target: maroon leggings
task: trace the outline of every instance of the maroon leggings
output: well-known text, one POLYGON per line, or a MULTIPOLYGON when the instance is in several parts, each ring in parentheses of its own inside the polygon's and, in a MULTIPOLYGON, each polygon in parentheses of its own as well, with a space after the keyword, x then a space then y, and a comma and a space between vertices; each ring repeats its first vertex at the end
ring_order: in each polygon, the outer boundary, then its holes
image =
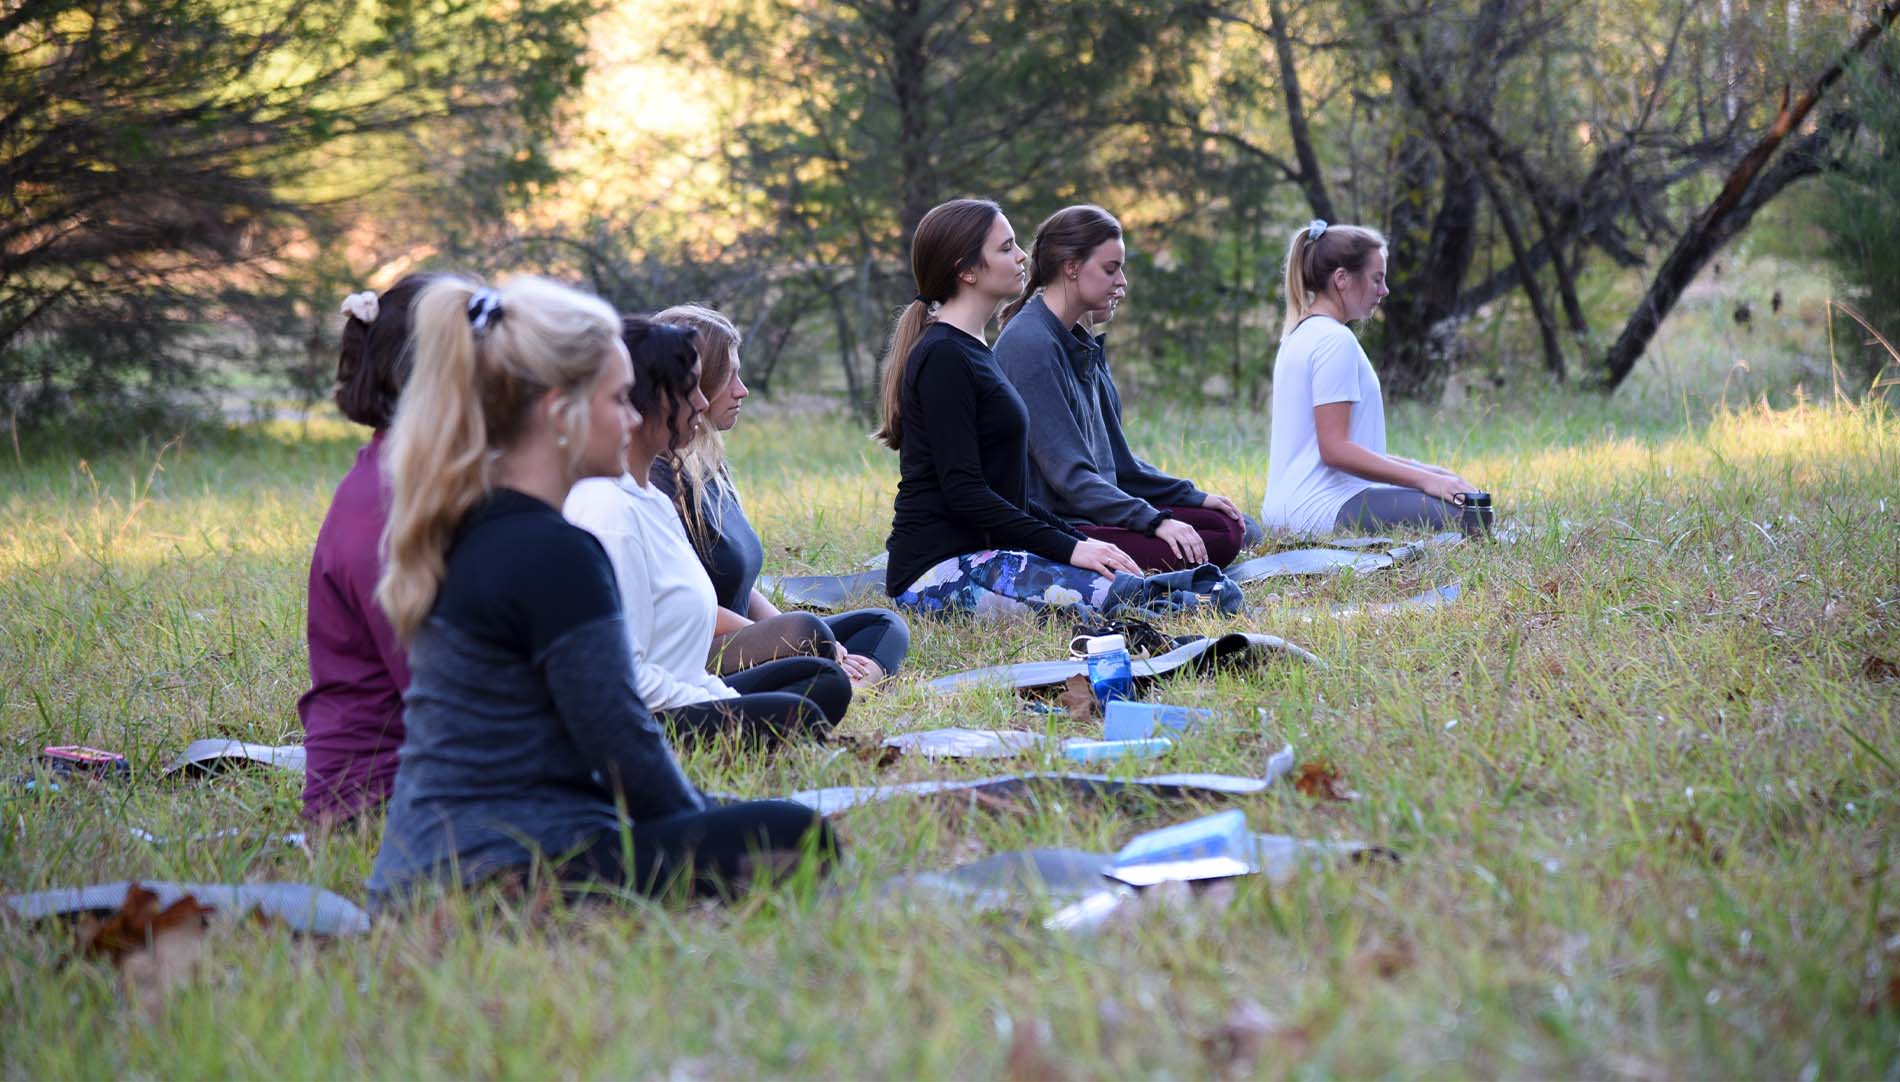
MULTIPOLYGON (((1167 507, 1174 518, 1191 526, 1199 533, 1207 550, 1208 562, 1224 567, 1233 561, 1243 545, 1244 523, 1212 509, 1189 507, 1167 507)), ((1121 548, 1146 571, 1168 571, 1193 566, 1176 555, 1166 541, 1121 528, 1083 524, 1077 528, 1088 537, 1114 544, 1121 548)))

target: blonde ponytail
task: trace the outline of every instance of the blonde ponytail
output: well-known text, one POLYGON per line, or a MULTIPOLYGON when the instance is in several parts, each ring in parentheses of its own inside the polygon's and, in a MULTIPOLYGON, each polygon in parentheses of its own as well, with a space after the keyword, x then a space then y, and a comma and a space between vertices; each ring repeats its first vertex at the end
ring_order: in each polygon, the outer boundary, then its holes
POLYGON ((1317 219, 1293 233, 1289 242, 1285 266, 1285 311, 1281 336, 1283 341, 1306 318, 1318 296, 1329 284, 1335 270, 1342 268, 1353 274, 1361 272, 1372 252, 1387 248, 1386 238, 1376 230, 1356 225, 1333 225, 1317 219))
POLYGON ((481 284, 462 276, 445 276, 425 287, 412 308, 413 368, 390 427, 382 463, 392 502, 381 540, 383 570, 374 595, 401 641, 411 642, 435 602, 445 571, 447 550, 456 527, 490 489, 492 461, 524 431, 532 405, 549 390, 559 391, 558 422, 578 452, 586 442, 586 399, 618 337, 618 317, 604 301, 542 279, 519 278, 498 291, 484 292, 495 307, 485 312, 479 337, 469 311, 481 284))

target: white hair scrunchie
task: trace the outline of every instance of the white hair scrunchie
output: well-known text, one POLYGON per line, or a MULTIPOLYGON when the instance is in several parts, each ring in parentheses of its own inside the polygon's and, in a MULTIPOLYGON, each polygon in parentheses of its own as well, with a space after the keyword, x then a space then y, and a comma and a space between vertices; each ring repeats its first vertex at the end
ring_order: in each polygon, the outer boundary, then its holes
POLYGON ((379 313, 379 302, 378 295, 373 289, 347 295, 341 303, 339 311, 366 324, 374 323, 379 313))
POLYGON ((1313 219, 1309 225, 1308 230, 1308 236, 1310 241, 1317 241, 1329 227, 1329 223, 1322 219, 1313 219))

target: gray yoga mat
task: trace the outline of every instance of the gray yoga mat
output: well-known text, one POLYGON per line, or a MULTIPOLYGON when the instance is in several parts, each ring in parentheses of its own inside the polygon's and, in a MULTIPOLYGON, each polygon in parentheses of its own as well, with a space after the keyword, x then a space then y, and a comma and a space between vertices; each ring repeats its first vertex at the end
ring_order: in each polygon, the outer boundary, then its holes
MULTIPOLYGON (((369 931, 370 923, 366 913, 352 902, 330 891, 300 883, 215 884, 138 881, 138 885, 156 894, 160 907, 169 906, 187 893, 225 918, 239 917, 254 911, 280 921, 297 933, 326 936, 356 935, 369 931)), ((120 910, 133 881, 120 881, 83 887, 60 888, 6 897, 5 904, 23 919, 32 920, 89 913, 104 914, 120 910)))
POLYGON ((1040 793, 1101 797, 1140 793, 1157 799, 1206 801, 1261 792, 1292 770, 1296 754, 1290 745, 1270 756, 1263 777, 1197 773, 1174 773, 1134 779, 1116 779, 1104 775, 1072 773, 1023 773, 964 780, 937 780, 872 786, 839 786, 795 792, 785 798, 828 816, 856 808, 893 799, 951 793, 982 793, 997 797, 1031 796, 1040 793))
MULTIPOLYGON (((1149 680, 1185 669, 1201 672, 1228 666, 1257 665, 1279 658, 1320 665, 1324 662, 1305 649, 1276 636, 1249 632, 1233 632, 1214 638, 1197 638, 1155 657, 1135 660, 1130 667, 1136 680, 1149 680)), ((1066 659, 990 667, 946 675, 930 681, 927 688, 944 693, 982 684, 999 684, 1022 690, 1060 685, 1073 676, 1087 674, 1086 660, 1066 659)))
POLYGON ((886 572, 882 569, 872 569, 846 575, 815 575, 779 577, 760 575, 757 588, 770 597, 798 607, 828 611, 843 610, 852 598, 871 594, 881 599, 885 597, 886 572))

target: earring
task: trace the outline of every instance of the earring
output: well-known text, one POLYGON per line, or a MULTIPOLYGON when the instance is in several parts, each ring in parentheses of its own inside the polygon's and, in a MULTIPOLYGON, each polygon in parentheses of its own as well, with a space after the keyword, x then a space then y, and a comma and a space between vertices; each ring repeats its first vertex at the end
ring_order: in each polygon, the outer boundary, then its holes
POLYGON ((565 449, 569 446, 569 441, 568 437, 564 432, 556 435, 556 444, 558 448, 565 449))

